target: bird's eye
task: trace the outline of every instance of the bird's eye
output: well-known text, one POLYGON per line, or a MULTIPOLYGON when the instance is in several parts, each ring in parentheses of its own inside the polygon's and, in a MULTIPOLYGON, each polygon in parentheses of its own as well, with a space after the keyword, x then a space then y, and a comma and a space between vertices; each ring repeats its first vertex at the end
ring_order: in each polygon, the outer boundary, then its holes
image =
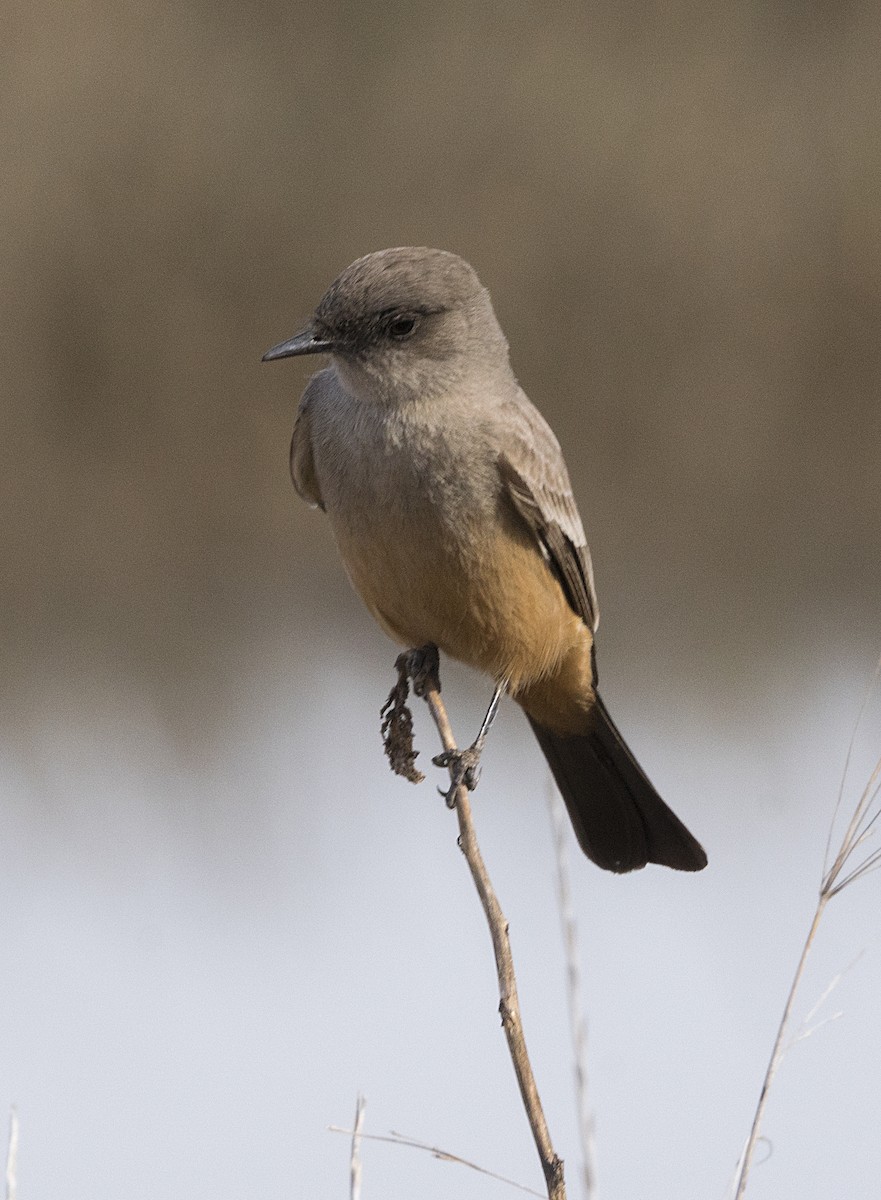
POLYGON ((394 318, 390 323, 388 327, 389 336, 396 340, 403 341, 410 337, 415 331, 419 322, 418 314, 406 314, 394 318))

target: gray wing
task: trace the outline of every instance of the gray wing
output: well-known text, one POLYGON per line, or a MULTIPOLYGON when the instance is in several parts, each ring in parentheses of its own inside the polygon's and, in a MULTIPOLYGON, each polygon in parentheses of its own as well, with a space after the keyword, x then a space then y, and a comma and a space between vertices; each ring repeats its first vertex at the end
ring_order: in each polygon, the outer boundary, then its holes
POLYGON ((498 463, 503 483, 516 510, 532 531, 546 560, 561 584, 570 605, 593 631, 598 626, 599 614, 590 555, 562 452, 555 436, 539 412, 519 390, 506 407, 504 442, 498 463))
POLYGON ((303 393, 298 410, 290 448, 290 472, 295 489, 299 495, 311 505, 324 509, 324 505, 314 463, 312 440, 311 419, 309 403, 315 384, 314 376, 303 393))

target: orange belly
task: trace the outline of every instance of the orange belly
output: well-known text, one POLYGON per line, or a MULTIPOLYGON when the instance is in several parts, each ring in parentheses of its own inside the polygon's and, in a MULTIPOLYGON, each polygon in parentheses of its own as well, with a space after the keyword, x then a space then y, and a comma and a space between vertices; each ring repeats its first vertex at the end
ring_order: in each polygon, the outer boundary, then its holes
POLYGON ((381 543, 364 528, 337 527, 335 531, 340 552, 354 586, 378 622, 394 640, 410 648, 433 642, 444 652, 508 684, 511 694, 538 723, 560 733, 584 732, 593 697, 590 629, 571 609, 560 586, 529 535, 512 522, 495 525, 490 534, 452 544, 439 531, 417 521, 406 530, 385 529, 381 543))

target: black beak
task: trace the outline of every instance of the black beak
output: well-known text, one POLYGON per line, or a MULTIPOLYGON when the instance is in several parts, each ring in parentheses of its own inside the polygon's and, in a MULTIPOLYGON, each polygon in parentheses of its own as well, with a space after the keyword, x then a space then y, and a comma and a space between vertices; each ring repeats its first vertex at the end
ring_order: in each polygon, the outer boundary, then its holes
POLYGON ((266 362, 288 357, 330 352, 334 347, 332 341, 320 337, 311 327, 307 327, 289 339, 273 347, 262 356, 262 361, 266 362))

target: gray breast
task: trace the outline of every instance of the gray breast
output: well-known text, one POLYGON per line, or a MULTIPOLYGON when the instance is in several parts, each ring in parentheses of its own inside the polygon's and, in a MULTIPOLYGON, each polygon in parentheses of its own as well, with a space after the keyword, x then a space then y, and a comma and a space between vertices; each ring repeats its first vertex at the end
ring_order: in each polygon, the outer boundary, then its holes
POLYGON ((316 468, 329 515, 350 525, 373 526, 378 520, 386 523, 389 531, 405 528, 414 520, 427 521, 449 535, 465 536, 475 526, 492 518, 500 488, 489 431, 471 417, 466 425, 454 405, 414 405, 405 410, 388 410, 374 404, 362 404, 347 397, 331 406, 320 405, 313 415, 313 440, 316 468))

